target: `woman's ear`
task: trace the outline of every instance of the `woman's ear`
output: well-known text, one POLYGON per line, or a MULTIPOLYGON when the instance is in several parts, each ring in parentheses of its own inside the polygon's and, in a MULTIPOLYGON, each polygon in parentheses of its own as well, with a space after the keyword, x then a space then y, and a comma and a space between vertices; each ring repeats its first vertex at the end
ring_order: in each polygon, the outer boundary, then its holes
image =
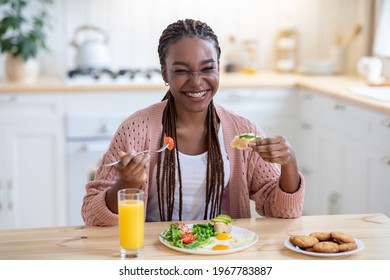
POLYGON ((161 67, 161 71, 162 77, 165 83, 168 83, 167 71, 166 67, 162 66, 161 67))

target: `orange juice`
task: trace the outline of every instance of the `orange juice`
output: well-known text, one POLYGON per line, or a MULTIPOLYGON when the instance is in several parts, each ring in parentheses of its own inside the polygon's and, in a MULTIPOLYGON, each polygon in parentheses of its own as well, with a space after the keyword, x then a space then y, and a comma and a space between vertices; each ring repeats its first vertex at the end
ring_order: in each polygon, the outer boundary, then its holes
POLYGON ((143 247, 144 239, 144 202, 140 200, 124 200, 119 202, 118 206, 119 222, 120 247, 127 250, 135 250, 143 247))

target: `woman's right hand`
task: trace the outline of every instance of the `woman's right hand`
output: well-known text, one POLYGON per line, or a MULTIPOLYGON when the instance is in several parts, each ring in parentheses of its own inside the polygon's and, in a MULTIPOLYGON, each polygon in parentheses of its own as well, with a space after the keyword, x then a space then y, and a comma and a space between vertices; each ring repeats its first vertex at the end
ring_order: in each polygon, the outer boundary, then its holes
POLYGON ((120 163, 117 164, 117 169, 119 173, 122 180, 126 182, 126 187, 134 188, 138 188, 145 182, 147 175, 147 169, 149 166, 150 157, 148 154, 144 155, 145 154, 139 154, 135 156, 131 154, 126 153, 120 150, 119 155, 121 159, 120 163))

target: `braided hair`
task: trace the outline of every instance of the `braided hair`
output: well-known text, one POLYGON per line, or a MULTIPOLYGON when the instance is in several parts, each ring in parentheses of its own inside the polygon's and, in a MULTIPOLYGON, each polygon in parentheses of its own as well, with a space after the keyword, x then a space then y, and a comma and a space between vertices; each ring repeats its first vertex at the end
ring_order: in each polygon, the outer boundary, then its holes
MULTIPOLYGON (((168 151, 158 155, 157 168, 157 173, 156 177, 160 217, 161 221, 172 221, 175 196, 176 180, 176 170, 179 187, 179 220, 182 220, 183 189, 176 130, 176 110, 174 97, 169 90, 163 99, 168 101, 163 113, 162 124, 163 129, 160 143, 162 146, 164 136, 168 135, 174 139, 175 147, 173 151, 168 151)), ((224 186, 224 167, 218 135, 218 130, 219 120, 212 100, 209 105, 206 119, 207 135, 206 133, 207 142, 206 194, 205 199, 204 219, 209 219, 221 213, 222 209, 222 201, 224 186)), ((209 26, 205 23, 190 19, 178 21, 169 25, 163 32, 159 40, 158 51, 161 66, 165 66, 165 61, 168 49, 171 45, 186 37, 197 37, 204 40, 210 41, 216 48, 218 60, 219 61, 221 52, 217 37, 209 26)))

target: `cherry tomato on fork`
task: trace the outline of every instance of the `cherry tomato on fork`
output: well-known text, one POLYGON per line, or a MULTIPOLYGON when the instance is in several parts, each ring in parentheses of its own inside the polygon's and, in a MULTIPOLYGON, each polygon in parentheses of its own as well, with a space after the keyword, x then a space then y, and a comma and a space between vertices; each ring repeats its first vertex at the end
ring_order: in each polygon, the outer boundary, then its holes
POLYGON ((174 140, 170 137, 166 136, 165 138, 164 136, 164 143, 169 145, 168 146, 167 148, 170 150, 173 150, 174 146, 174 140))

